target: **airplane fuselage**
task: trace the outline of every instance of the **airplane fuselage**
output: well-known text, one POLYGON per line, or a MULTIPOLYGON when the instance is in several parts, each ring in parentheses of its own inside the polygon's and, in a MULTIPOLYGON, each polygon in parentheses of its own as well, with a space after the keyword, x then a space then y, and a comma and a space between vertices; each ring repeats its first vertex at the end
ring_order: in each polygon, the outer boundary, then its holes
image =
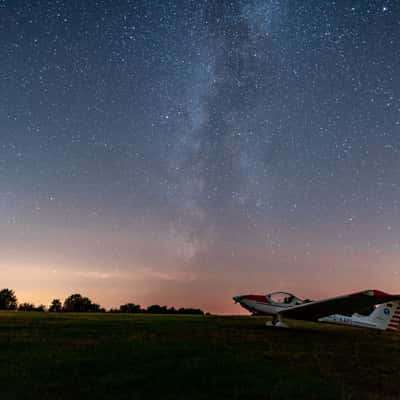
MULTIPOLYGON (((309 303, 318 304, 309 300, 303 300, 289 293, 283 292, 276 292, 265 295, 243 295, 233 297, 233 300, 247 310, 254 314, 268 315, 273 317, 272 323, 266 323, 276 326, 286 326, 282 320, 282 314, 289 314, 284 311, 293 307, 298 308, 305 308, 309 303)), ((333 314, 314 319, 314 321, 335 324, 383 330, 398 330, 400 325, 400 310, 399 301, 395 301, 377 305, 371 312, 370 315, 363 315, 355 313, 349 315, 333 314)))
MULTIPOLYGON (((364 327, 379 329, 376 323, 372 323, 367 316, 357 315, 357 314, 350 316, 343 315, 337 314, 336 314, 318 319, 318 322, 322 322, 336 324, 353 326, 364 327)), ((289 308, 291 305, 280 305, 266 304, 266 303, 256 299, 243 299, 240 303, 242 307, 253 313, 257 313, 270 316, 274 316, 278 314, 283 309, 289 308)))

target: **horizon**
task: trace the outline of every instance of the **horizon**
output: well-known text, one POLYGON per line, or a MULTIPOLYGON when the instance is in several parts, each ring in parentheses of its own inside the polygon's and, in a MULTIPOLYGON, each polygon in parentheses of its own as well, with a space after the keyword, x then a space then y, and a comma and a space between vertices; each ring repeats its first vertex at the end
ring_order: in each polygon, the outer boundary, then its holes
POLYGON ((151 304, 200 308, 210 313, 245 314, 231 299, 236 294, 289 291, 303 298, 319 299, 366 289, 378 289, 392 293, 400 292, 400 76, 398 72, 400 3, 376 0, 344 2, 270 0, 200 1, 80 1, 78 5, 67 1, 17 2, 5 0, 0 3, 0 92, 0 254, 0 285, 15 290, 19 300, 48 305, 52 299, 80 293, 109 309, 131 301, 146 307, 151 304))

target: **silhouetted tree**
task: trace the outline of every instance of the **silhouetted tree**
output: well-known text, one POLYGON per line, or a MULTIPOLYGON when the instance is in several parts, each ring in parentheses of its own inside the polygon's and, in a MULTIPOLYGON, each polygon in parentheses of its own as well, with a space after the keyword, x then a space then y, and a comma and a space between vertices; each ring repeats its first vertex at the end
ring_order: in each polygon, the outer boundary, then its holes
POLYGON ((185 308, 176 309, 173 307, 167 308, 167 306, 161 306, 157 304, 148 307, 145 311, 146 313, 157 314, 176 314, 197 315, 204 315, 204 313, 201 309, 185 308))
POLYGON ((17 309, 17 298, 14 291, 10 289, 5 288, 0 291, 0 310, 13 310, 17 309))
POLYGON ((141 306, 133 303, 126 303, 128 304, 121 305, 119 309, 119 312, 124 313, 141 313, 142 311, 141 306))
POLYGON ((92 303, 91 305, 91 309, 88 311, 93 312, 106 312, 105 308, 101 307, 100 305, 96 303, 92 303))
POLYGON ((74 294, 65 299, 64 303, 63 310, 67 312, 101 312, 106 310, 101 308, 98 304, 92 302, 88 297, 84 297, 79 294, 74 294))
POLYGON ((167 307, 165 306, 161 306, 157 304, 156 304, 148 307, 146 311, 147 313, 156 314, 167 314, 167 307))
POLYGON ((62 310, 62 304, 60 300, 61 299, 53 299, 53 300, 49 308, 49 312, 61 312, 62 310))
POLYGON ((183 308, 177 309, 173 307, 162 306, 158 304, 149 305, 146 309, 142 309, 141 306, 133 303, 128 303, 123 305, 122 305, 117 309, 110 309, 109 312, 112 313, 138 313, 161 314, 175 314, 198 315, 204 315, 204 313, 201 309, 187 308, 183 308))
POLYGON ((204 313, 201 309, 185 308, 181 308, 178 310, 178 314, 193 315, 204 315, 204 313))
POLYGON ((18 311, 34 311, 43 312, 47 309, 46 308, 44 305, 40 305, 37 307, 35 307, 35 305, 31 303, 25 302, 26 303, 21 303, 18 307, 18 311))
POLYGON ((19 304, 18 309, 18 311, 35 311, 35 307, 34 304, 25 302, 26 303, 23 303, 19 304))

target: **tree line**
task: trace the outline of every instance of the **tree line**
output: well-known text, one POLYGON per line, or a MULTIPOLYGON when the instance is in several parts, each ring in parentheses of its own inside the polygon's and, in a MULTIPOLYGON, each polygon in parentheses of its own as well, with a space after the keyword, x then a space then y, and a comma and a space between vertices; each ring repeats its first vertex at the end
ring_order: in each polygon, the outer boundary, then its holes
POLYGON ((142 308, 139 304, 129 303, 122 305, 118 308, 114 308, 107 310, 87 297, 83 296, 80 294, 73 294, 67 297, 63 302, 59 299, 54 299, 48 307, 44 305, 35 306, 34 304, 25 302, 25 303, 18 304, 17 296, 13 290, 7 288, 0 290, 0 310, 30 311, 49 312, 100 312, 123 313, 175 314, 198 315, 204 315, 204 313, 201 309, 189 308, 181 308, 177 309, 173 307, 162 306, 157 304, 151 305, 146 308, 142 308))

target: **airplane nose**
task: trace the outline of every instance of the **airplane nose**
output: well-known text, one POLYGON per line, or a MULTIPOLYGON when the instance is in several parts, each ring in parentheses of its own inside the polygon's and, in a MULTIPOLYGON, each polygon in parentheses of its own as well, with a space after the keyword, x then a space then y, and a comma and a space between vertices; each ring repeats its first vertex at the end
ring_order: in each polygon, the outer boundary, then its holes
POLYGON ((233 299, 235 302, 235 303, 239 302, 242 296, 234 296, 233 299))

